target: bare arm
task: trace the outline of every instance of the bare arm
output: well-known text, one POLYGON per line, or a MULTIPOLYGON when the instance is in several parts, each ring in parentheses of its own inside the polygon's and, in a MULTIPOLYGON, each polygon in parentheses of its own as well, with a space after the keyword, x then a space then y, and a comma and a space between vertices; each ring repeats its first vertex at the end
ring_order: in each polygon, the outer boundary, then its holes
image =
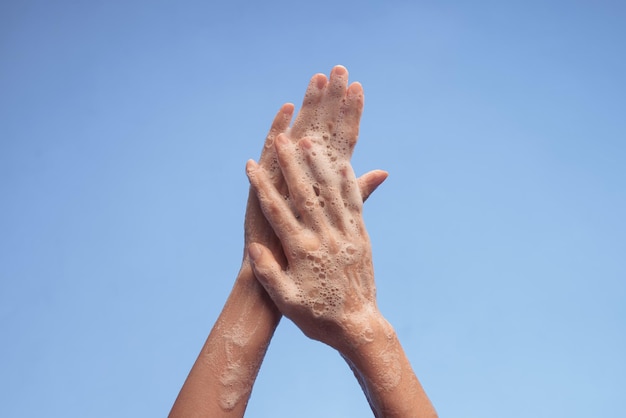
MULTIPOLYGON (((278 161, 289 190, 289 201, 273 186, 265 170, 251 160, 247 166, 248 177, 257 194, 263 211, 281 241, 288 266, 282 266, 262 244, 250 244, 249 249, 255 274, 283 314, 289 317, 309 337, 323 342, 337 349, 353 369, 377 417, 435 417, 436 413, 414 373, 393 329, 377 308, 370 241, 362 217, 362 203, 357 180, 348 161, 357 136, 350 134, 334 142, 324 135, 313 132, 295 142, 280 134, 275 142, 278 161)), ((354 83, 345 93, 345 103, 362 101, 362 88, 354 83)))
MULTIPOLYGON (((252 190, 249 196, 244 227, 245 231, 244 256, 242 266, 230 295, 220 315, 208 337, 184 384, 170 413, 170 417, 242 417, 245 411, 252 387, 273 334, 281 318, 281 314, 254 276, 248 254, 249 245, 253 242, 262 244, 279 265, 287 265, 281 244, 262 212, 255 194, 252 190)), ((318 110, 327 89, 327 81, 325 76, 318 74, 311 79, 302 107, 292 128, 295 138, 304 135, 311 127, 332 125, 339 126, 343 124, 337 112, 320 114, 318 110)), ((268 180, 277 191, 287 196, 288 190, 278 164, 273 144, 278 134, 288 131, 294 108, 292 104, 285 104, 277 114, 267 137, 259 162, 268 176, 268 180)), ((386 172, 374 171, 359 178, 360 195, 363 200, 386 178, 386 172)), ((347 77, 339 78, 330 74, 334 85, 346 84, 347 77)), ((360 116, 360 109, 349 109, 360 116)), ((339 97, 332 102, 338 104, 339 97)))
MULTIPOLYGON (((282 316, 254 276, 246 253, 250 241, 262 242, 278 261, 282 258, 282 249, 260 210, 256 196, 250 192, 244 225, 245 234, 244 257, 241 268, 230 295, 221 313, 196 360, 170 412, 170 417, 242 417, 267 347, 282 316)), ((289 126, 293 112, 293 104, 283 105, 274 120, 261 155, 260 164, 272 173, 273 150, 271 146, 277 134, 285 131, 289 126)))

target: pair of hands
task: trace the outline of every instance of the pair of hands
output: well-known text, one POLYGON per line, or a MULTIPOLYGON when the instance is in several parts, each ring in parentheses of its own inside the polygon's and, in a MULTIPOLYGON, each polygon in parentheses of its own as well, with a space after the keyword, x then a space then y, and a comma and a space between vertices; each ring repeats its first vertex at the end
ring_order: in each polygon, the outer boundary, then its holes
POLYGON ((363 91, 358 83, 348 84, 348 72, 339 65, 331 71, 329 79, 320 74, 314 76, 309 84, 301 110, 290 129, 294 108, 291 104, 284 105, 275 118, 259 162, 249 161, 246 168, 251 185, 245 222, 245 248, 243 265, 233 289, 192 368, 172 408, 171 417, 242 417, 257 374, 281 313, 288 317, 308 336, 336 348, 354 372, 376 417, 437 417, 436 413, 419 382, 393 329, 377 309, 370 242, 362 219, 362 203, 375 188, 385 180, 387 173, 376 169, 357 179, 349 163, 357 138, 363 105, 363 91))
POLYGON ((302 107, 290 129, 294 108, 291 104, 284 105, 275 117, 258 164, 250 160, 245 167, 252 186, 245 219, 245 244, 244 263, 250 263, 256 276, 280 311, 289 318, 308 336, 342 351, 368 340, 367 331, 361 326, 378 315, 370 243, 362 218, 363 201, 387 178, 387 172, 374 170, 357 179, 349 162, 357 140, 363 104, 363 90, 359 83, 348 84, 348 72, 343 66, 335 66, 328 79, 322 73, 313 76, 307 89, 302 107))

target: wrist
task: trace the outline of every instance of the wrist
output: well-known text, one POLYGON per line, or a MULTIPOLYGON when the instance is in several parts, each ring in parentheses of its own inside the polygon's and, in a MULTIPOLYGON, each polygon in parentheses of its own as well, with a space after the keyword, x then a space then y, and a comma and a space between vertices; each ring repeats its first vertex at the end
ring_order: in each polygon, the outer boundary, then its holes
POLYGON ((431 416, 422 412, 432 409, 417 379, 414 374, 392 326, 381 315, 375 319, 371 326, 372 334, 365 342, 340 352, 354 373, 365 393, 376 416, 384 417, 431 416))
POLYGON ((395 332, 393 328, 375 306, 358 313, 355 313, 344 319, 342 329, 342 333, 341 344, 336 348, 345 358, 358 360, 358 357, 370 351, 374 350, 390 338, 395 338, 395 332))

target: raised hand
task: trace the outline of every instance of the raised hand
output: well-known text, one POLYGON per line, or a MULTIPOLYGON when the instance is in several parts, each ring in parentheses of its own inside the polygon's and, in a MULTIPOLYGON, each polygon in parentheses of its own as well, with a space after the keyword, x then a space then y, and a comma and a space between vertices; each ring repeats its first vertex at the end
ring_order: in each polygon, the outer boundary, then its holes
POLYGON ((347 361, 364 390, 376 417, 436 417, 436 413, 413 371, 394 330, 377 308, 370 242, 362 218, 363 196, 367 196, 368 184, 374 188, 384 180, 386 173, 378 171, 369 173, 366 181, 357 181, 349 161, 358 133, 358 125, 363 103, 361 86, 356 83, 346 88, 347 74, 342 67, 334 67, 329 83, 321 76, 314 76, 306 94, 302 110, 289 134, 279 134, 274 141, 274 148, 284 184, 277 185, 275 174, 251 160, 247 162, 246 170, 263 212, 280 241, 284 259, 277 258, 274 251, 261 243, 249 242, 248 252, 254 273, 281 312, 288 317, 309 337, 323 342, 337 349, 347 361))
POLYGON ((363 200, 387 175, 382 171, 369 172, 359 184, 349 163, 358 136, 360 119, 363 108, 363 90, 359 83, 348 84, 348 73, 344 67, 338 66, 331 71, 330 81, 322 73, 313 76, 305 94, 302 107, 289 134, 279 133, 266 142, 265 154, 277 157, 271 164, 248 162, 247 172, 265 215, 279 239, 284 251, 277 254, 275 241, 269 246, 262 241, 254 241, 257 245, 249 246, 249 254, 258 256, 254 263, 256 276, 265 287, 280 310, 300 326, 307 335, 336 347, 349 338, 340 332, 349 325, 339 321, 362 320, 362 314, 376 312, 374 281, 370 245, 361 214, 363 200), (281 271, 287 265, 288 271, 281 271))
MULTIPOLYGON (((317 74, 312 77, 306 91, 301 108, 296 117, 293 127, 289 128, 294 109, 293 105, 288 103, 283 105, 275 117, 267 137, 258 163, 265 171, 269 180, 280 193, 289 201, 289 192, 278 163, 274 145, 276 138, 282 133, 288 133, 289 140, 294 143, 305 137, 322 139, 327 147, 327 152, 332 151, 341 161, 349 161, 358 137, 360 118, 362 113, 364 100, 362 86, 358 83, 353 83, 348 87, 348 72, 343 66, 335 66, 331 72, 329 80, 324 74, 317 74)), ((259 207, 257 198, 251 190, 248 200, 244 227, 245 233, 245 242, 244 259, 250 242, 261 243, 270 250, 279 263, 284 265, 285 261, 280 243, 259 207)), ((362 201, 366 200, 370 195, 387 177, 387 173, 380 170, 373 170, 360 177, 357 182, 362 201)))
POLYGON ((291 205, 272 184, 267 173, 252 161, 248 161, 247 170, 250 181, 257 193, 262 209, 280 240, 289 266, 284 270, 269 250, 258 244, 251 245, 249 251, 252 258, 255 275, 264 286, 282 313, 289 317, 310 337, 342 350, 369 339, 358 324, 366 323, 379 317, 375 300, 375 288, 370 243, 362 218, 362 201, 357 182, 348 160, 349 156, 340 148, 329 147, 330 138, 304 138, 294 144, 284 135, 278 135, 275 146, 279 163, 289 189, 291 205))

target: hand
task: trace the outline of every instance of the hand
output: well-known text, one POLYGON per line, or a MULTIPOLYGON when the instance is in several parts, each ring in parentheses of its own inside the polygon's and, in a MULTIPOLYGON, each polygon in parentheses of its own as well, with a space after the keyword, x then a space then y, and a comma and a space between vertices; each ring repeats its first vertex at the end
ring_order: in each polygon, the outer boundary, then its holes
POLYGON ((265 255, 254 263, 257 277, 266 288, 281 311, 297 323, 308 336, 328 343, 336 347, 352 337, 344 333, 351 321, 364 321, 363 313, 377 314, 370 244, 361 216, 362 200, 386 178, 386 173, 380 170, 372 171, 357 181, 348 162, 357 139, 363 104, 363 90, 358 82, 347 87, 347 71, 341 66, 333 68, 329 82, 323 74, 313 76, 306 93, 302 108, 289 135, 277 135, 273 149, 277 154, 277 164, 272 167, 282 171, 281 182, 275 182, 276 174, 263 169, 252 162, 248 162, 248 174, 267 218, 280 239, 286 259, 277 257, 275 252, 265 246, 249 246, 249 253, 265 255), (284 275, 280 267, 287 265, 289 269, 284 275))
MULTIPOLYGON (((341 151, 342 159, 349 160, 358 136, 360 119, 363 108, 363 92, 359 83, 354 83, 347 88, 348 72, 343 66, 335 66, 331 72, 329 81, 324 74, 317 74, 313 76, 306 91, 302 106, 291 129, 289 127, 295 106, 289 103, 283 105, 275 117, 268 134, 258 164, 266 171, 271 182, 282 195, 288 196, 289 192, 278 163, 274 146, 274 142, 279 134, 289 132, 289 137, 294 143, 306 136, 328 137, 330 146, 341 151), (352 91, 348 98, 347 91, 352 91)), ((252 190, 249 195, 244 225, 245 236, 244 265, 248 265, 247 256, 250 243, 255 242, 263 245, 270 250, 276 260, 283 266, 287 263, 280 243, 262 212, 255 194, 252 190)), ((363 202, 387 178, 387 172, 375 170, 361 176, 358 180, 358 187, 363 202)))
POLYGON ((281 187, 277 186, 275 175, 251 160, 247 163, 246 170, 263 212, 282 245, 281 259, 263 243, 249 242, 248 253, 254 274, 282 313, 288 317, 308 336, 336 348, 348 363, 359 381, 376 417, 437 417, 436 413, 417 378, 395 332, 377 309, 370 242, 362 219, 362 202, 369 193, 386 178, 386 172, 372 171, 357 181, 349 162, 358 132, 358 125, 363 103, 362 87, 356 82, 346 89, 347 72, 341 67, 334 67, 328 85, 322 76, 314 76, 308 89, 303 107, 289 135, 282 133, 275 138, 273 146, 282 178, 281 187))
POLYGON ((375 301, 375 288, 370 243, 362 218, 362 201, 354 174, 345 156, 327 148, 328 140, 317 138, 305 138, 293 145, 285 135, 279 135, 275 145, 279 163, 290 192, 293 209, 272 184, 266 172, 251 160, 247 166, 250 181, 257 193, 262 209, 282 243, 288 266, 284 271, 269 250, 258 244, 251 245, 249 250, 255 275, 268 292, 281 312, 297 324, 306 335, 343 351, 368 339, 367 323, 380 316, 375 301))

